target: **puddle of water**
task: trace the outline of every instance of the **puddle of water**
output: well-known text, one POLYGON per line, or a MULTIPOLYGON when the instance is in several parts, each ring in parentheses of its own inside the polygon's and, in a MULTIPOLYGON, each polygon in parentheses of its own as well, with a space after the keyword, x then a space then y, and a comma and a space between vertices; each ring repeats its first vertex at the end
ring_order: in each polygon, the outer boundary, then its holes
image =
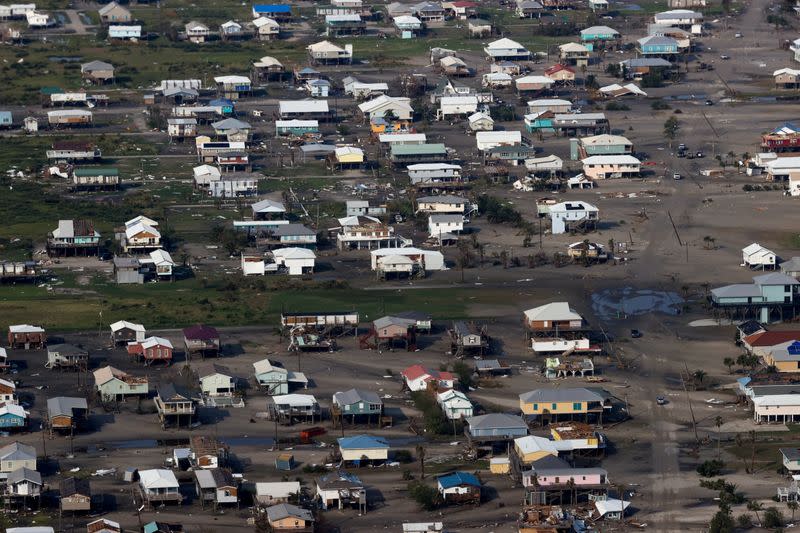
POLYGON ((592 294, 592 306, 596 315, 605 321, 650 313, 659 313, 671 315, 677 315, 680 311, 680 305, 685 301, 677 293, 668 291, 661 291, 642 289, 635 289, 629 287, 621 289, 608 289, 592 294))
POLYGON ((83 60, 82 56, 49 56, 48 59, 49 61, 58 63, 65 62, 79 62, 83 60))

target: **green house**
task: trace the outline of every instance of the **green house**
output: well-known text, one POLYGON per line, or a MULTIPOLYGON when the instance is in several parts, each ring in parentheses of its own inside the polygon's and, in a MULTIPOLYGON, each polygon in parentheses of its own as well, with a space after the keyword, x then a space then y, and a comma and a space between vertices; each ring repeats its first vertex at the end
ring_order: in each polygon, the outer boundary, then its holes
POLYGON ((338 392, 333 395, 333 402, 334 406, 338 407, 342 415, 371 415, 375 414, 380 415, 383 409, 382 401, 378 395, 371 391, 367 391, 354 388, 343 392, 338 392))

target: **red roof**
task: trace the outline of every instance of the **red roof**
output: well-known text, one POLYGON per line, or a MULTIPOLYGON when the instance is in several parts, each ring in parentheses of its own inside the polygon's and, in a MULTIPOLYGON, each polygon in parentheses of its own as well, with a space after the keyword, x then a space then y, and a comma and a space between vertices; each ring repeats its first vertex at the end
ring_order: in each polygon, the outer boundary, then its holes
POLYGON ((218 339, 219 335, 217 331, 214 327, 202 325, 197 325, 188 327, 183 330, 184 337, 188 339, 199 340, 211 340, 218 339))
POLYGON ((421 365, 417 364, 407 368, 400 374, 410 380, 414 380, 419 378, 423 376, 430 376, 430 372, 421 365))
POLYGON ((772 346, 792 341, 800 341, 800 331, 766 331, 764 332, 756 333, 748 336, 743 339, 744 343, 752 347, 757 347, 772 346))
POLYGON ((450 372, 443 371, 441 372, 435 372, 433 377, 441 381, 456 381, 457 379, 455 375, 450 372))
POLYGON ((561 64, 557 64, 545 70, 545 75, 550 75, 562 71, 567 71, 573 74, 575 73, 575 70, 567 66, 561 64))

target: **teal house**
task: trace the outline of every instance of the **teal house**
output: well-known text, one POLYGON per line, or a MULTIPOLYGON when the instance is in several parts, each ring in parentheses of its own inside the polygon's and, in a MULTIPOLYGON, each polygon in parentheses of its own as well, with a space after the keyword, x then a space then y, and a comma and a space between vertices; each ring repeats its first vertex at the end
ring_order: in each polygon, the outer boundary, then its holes
POLYGON ((269 359, 264 359, 253 363, 255 378, 259 385, 265 390, 268 395, 283 395, 288 394, 289 390, 288 371, 284 368, 273 365, 269 359))
POLYGON ((744 316, 752 315, 763 324, 794 317, 795 306, 798 300, 798 288, 800 284, 795 278, 782 273, 771 273, 753 277, 753 283, 747 284, 734 284, 712 289, 710 293, 710 301, 714 307, 727 309, 734 314, 740 314, 744 316))
POLYGON ((292 120, 276 120, 276 135, 281 136, 292 135, 301 136, 305 134, 312 134, 319 133, 319 120, 306 120, 294 119, 292 120))
POLYGON ((580 39, 582 43, 604 42, 615 41, 621 37, 619 32, 607 26, 593 26, 580 31, 580 39))
POLYGON ((537 132, 554 132, 555 130, 553 122, 555 115, 552 111, 539 111, 541 112, 525 115, 524 120, 526 131, 530 133, 537 132))
POLYGON ((649 36, 637 40, 637 48, 641 56, 675 56, 678 52, 678 43, 674 38, 663 36, 649 36))
POLYGON ((382 401, 378 395, 371 391, 367 391, 354 388, 343 392, 338 392, 333 395, 333 405, 339 410, 342 415, 358 416, 363 415, 369 416, 374 415, 381 415, 383 408, 382 401))
POLYGON ((5 403, 0 407, 0 428, 9 429, 24 428, 27 423, 27 412, 20 406, 15 404, 5 403))

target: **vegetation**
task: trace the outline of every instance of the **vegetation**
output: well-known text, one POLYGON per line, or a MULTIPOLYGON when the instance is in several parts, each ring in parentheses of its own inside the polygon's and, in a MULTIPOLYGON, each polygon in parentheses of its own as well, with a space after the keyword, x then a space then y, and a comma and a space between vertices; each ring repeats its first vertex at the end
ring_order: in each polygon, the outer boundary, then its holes
POLYGON ((424 511, 432 511, 437 509, 440 505, 440 498, 437 489, 420 481, 412 481, 408 486, 409 495, 424 511))
POLYGON ((715 459, 713 460, 708 460, 703 463, 697 467, 697 471, 701 476, 706 477, 712 477, 720 475, 724 467, 724 463, 721 461, 715 459))
POLYGON ((418 391, 411 394, 415 406, 422 414, 425 431, 432 434, 440 434, 448 432, 449 427, 445 415, 433 396, 426 391, 418 391))

